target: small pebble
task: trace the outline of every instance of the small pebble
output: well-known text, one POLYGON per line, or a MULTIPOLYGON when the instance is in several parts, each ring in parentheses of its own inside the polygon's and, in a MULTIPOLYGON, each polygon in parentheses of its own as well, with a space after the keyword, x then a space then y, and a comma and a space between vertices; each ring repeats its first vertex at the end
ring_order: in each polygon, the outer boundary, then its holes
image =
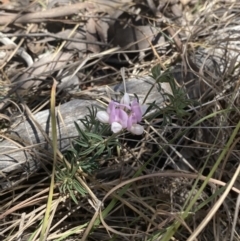
POLYGON ((6 55, 6 52, 4 51, 0 51, 0 59, 4 59, 6 55))

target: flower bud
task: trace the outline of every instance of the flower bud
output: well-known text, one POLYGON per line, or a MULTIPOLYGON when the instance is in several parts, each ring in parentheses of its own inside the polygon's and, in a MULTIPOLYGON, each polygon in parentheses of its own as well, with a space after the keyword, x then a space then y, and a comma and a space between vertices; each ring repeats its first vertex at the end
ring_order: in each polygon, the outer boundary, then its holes
POLYGON ((130 103, 130 98, 128 94, 126 93, 125 93, 122 98, 120 102, 120 104, 129 105, 130 103))
POLYGON ((123 127, 122 126, 122 125, 117 122, 113 122, 111 126, 111 129, 113 133, 117 133, 121 131, 123 127))
POLYGON ((96 115, 96 117, 100 122, 105 123, 109 123, 109 114, 105 111, 98 111, 96 115))
POLYGON ((141 135, 144 131, 144 130, 143 126, 142 126, 138 124, 133 124, 130 129, 130 132, 136 135, 141 135))

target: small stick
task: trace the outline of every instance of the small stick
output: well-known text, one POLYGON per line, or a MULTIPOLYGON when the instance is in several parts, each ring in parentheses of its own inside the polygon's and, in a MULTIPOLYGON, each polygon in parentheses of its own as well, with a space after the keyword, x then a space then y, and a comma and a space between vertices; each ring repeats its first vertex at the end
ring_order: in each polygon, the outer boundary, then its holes
POLYGON ((126 94, 126 87, 125 74, 125 69, 123 66, 120 71, 121 71, 121 75, 123 80, 124 87, 124 91, 126 94))

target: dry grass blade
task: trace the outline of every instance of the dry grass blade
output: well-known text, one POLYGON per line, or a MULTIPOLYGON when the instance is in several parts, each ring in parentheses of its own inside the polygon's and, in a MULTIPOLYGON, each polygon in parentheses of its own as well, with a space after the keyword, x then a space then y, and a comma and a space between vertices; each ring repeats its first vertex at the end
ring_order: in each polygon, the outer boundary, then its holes
POLYGON ((222 195, 219 199, 215 204, 206 217, 202 222, 194 231, 191 236, 186 240, 188 241, 192 241, 196 239, 196 238, 199 234, 209 222, 222 204, 225 199, 229 193, 237 178, 240 172, 240 165, 239 165, 230 182, 227 186, 226 189, 222 195))
POLYGON ((237 224, 238 216, 240 208, 240 196, 239 194, 236 202, 236 205, 234 215, 233 225, 232 227, 230 241, 232 241, 234 237, 235 229, 237 224))
POLYGON ((50 185, 48 198, 46 210, 42 226, 40 237, 40 241, 44 241, 47 239, 49 228, 50 230, 51 220, 53 220, 49 218, 50 215, 52 202, 53 198, 53 194, 55 182, 54 180, 55 176, 55 171, 57 160, 57 128, 56 119, 55 108, 56 88, 57 84, 55 78, 54 80, 51 93, 51 114, 52 134, 52 138, 53 158, 53 163, 52 168, 53 166, 51 177, 51 183, 50 185))

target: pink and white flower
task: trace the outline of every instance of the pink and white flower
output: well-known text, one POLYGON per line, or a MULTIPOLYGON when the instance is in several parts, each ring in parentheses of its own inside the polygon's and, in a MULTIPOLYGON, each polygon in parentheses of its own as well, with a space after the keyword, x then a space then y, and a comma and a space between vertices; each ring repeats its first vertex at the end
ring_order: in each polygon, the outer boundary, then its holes
POLYGON ((143 133, 144 129, 140 124, 138 124, 142 119, 143 114, 145 113, 147 109, 145 105, 140 105, 137 100, 136 97, 131 103, 130 100, 129 94, 125 93, 120 102, 121 103, 119 103, 115 101, 111 101, 108 106, 107 111, 98 111, 96 116, 98 120, 102 122, 103 123, 109 123, 111 126, 111 130, 115 133, 117 133, 124 129, 126 129, 132 133, 137 135, 141 135, 143 133))

